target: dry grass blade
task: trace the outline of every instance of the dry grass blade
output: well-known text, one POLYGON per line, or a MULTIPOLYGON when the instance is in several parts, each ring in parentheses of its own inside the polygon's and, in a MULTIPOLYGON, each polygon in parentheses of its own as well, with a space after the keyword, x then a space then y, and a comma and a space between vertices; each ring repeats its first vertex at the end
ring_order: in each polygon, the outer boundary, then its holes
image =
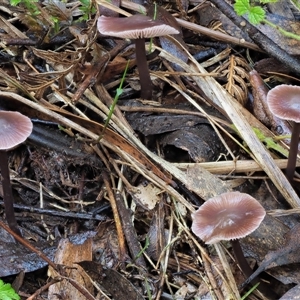
POLYGON ((28 39, 28 38, 24 33, 19 30, 5 19, 4 17, 0 16, 0 25, 3 30, 8 33, 8 34, 11 38, 15 38, 28 39))
POLYGON ((120 217, 117 207, 116 203, 116 199, 115 197, 109 181, 108 176, 105 172, 102 173, 105 186, 108 194, 109 202, 110 202, 114 217, 114 219, 117 231, 118 239, 120 254, 119 260, 122 261, 126 260, 125 259, 126 249, 124 235, 120 217))
POLYGON ((228 280, 228 282, 231 288, 232 293, 233 293, 235 298, 238 299, 240 298, 240 295, 230 267, 227 259, 223 249, 222 248, 221 244, 218 243, 214 245, 222 264, 228 280))
POLYGON ((299 214, 300 212, 300 208, 294 208, 292 209, 286 209, 288 210, 282 209, 277 209, 268 211, 268 214, 275 217, 290 216, 288 215, 299 214))

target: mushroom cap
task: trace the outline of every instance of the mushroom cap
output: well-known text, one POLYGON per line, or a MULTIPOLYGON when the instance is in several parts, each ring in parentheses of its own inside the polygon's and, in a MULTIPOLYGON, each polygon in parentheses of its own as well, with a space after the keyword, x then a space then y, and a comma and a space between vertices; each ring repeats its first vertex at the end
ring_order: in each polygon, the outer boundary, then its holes
POLYGON ((124 18, 120 18, 112 17, 101 16, 98 18, 97 27, 99 32, 104 35, 114 36, 116 37, 132 39, 147 38, 162 36, 170 34, 177 34, 180 32, 171 26, 163 23, 162 21, 154 20, 145 15, 137 14, 132 16, 124 18))
POLYGON ((264 209, 259 202, 248 194, 237 192, 228 192, 212 198, 206 201, 197 211, 192 214, 193 223, 192 224, 192 231, 207 244, 213 244, 223 240, 238 239, 244 237, 257 229, 261 222, 264 218, 266 213, 264 209))
POLYGON ((270 111, 276 116, 282 119, 295 121, 296 122, 300 122, 300 86, 287 85, 283 84, 284 85, 279 85, 269 91, 267 95, 267 101, 270 111))
POLYGON ((0 150, 7 150, 11 149, 25 141, 32 132, 33 125, 30 119, 26 116, 18 112, 10 111, 0 111, 0 150))

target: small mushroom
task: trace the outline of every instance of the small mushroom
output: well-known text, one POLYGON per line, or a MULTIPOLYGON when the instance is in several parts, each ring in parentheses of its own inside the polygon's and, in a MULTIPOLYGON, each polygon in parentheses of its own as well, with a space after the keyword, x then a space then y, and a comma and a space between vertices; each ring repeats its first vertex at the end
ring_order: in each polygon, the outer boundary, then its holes
POLYGON ((300 86, 284 85, 279 85, 269 91, 267 95, 267 102, 270 110, 273 114, 279 118, 286 120, 294 121, 292 132, 288 162, 286 170, 286 175, 287 179, 291 182, 293 178, 295 172, 298 149, 300 129, 300 86))
POLYGON ((3 193, 3 197, 7 222, 10 228, 16 233, 21 236, 15 217, 13 205, 13 195, 10 180, 7 151, 12 149, 24 142, 31 133, 33 126, 31 120, 27 117, 18 112, 6 111, 0 111, 0 129, 1 127, 0 136, 0 166, 1 172, 3 193))
POLYGON ((145 15, 137 14, 132 16, 124 18, 120 18, 100 16, 98 19, 97 25, 98 31, 102 34, 122 38, 135 40, 135 44, 137 67, 139 72, 141 88, 141 98, 146 99, 152 99, 152 83, 147 63, 145 48, 145 38, 150 38, 172 34, 177 34, 180 32, 173 27, 166 24, 161 21, 152 19, 145 15))
POLYGON ((251 275, 252 271, 247 262, 244 256, 238 240, 246 236, 258 228, 265 216, 266 212, 259 202, 248 194, 237 192, 227 192, 215 197, 211 198, 204 203, 197 211, 192 214, 193 223, 192 224, 192 230, 196 236, 203 240, 207 244, 213 244, 223 240, 231 240, 232 246, 237 260, 242 270, 247 277, 251 275))

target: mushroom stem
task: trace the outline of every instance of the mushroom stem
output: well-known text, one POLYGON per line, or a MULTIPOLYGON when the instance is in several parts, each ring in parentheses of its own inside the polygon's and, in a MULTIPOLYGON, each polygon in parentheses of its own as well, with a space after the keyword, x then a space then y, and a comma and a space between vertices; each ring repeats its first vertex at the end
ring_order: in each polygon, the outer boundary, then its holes
POLYGON ((294 176, 296 165, 298 151, 298 147, 300 131, 300 123, 294 122, 293 128, 292 130, 292 134, 289 153, 287 166, 286 171, 286 176, 289 181, 292 182, 294 176))
POLYGON ((247 278, 251 276, 253 272, 246 259, 243 252, 238 239, 234 239, 236 240, 231 240, 231 242, 234 254, 237 261, 242 271, 247 278))
POLYGON ((145 39, 141 38, 135 40, 136 56, 137 66, 139 74, 140 79, 141 91, 141 98, 144 99, 148 99, 148 100, 152 99, 152 83, 148 67, 145 49, 145 39))
POLYGON ((269 287, 263 282, 261 282, 258 278, 252 277, 256 272, 254 274, 252 269, 249 265, 248 262, 245 257, 239 241, 238 239, 234 240, 231 240, 231 242, 234 254, 237 261, 242 271, 247 278, 246 282, 243 283, 242 288, 243 288, 252 281, 252 284, 255 284, 259 283, 259 285, 258 289, 269 299, 276 299, 278 298, 273 291, 271 291, 269 287))
POLYGON ((13 202, 14 202, 12 190, 8 165, 8 156, 6 151, 0 151, 0 166, 2 179, 3 197, 7 222, 9 226, 14 232, 20 236, 22 236, 17 224, 14 211, 13 202))

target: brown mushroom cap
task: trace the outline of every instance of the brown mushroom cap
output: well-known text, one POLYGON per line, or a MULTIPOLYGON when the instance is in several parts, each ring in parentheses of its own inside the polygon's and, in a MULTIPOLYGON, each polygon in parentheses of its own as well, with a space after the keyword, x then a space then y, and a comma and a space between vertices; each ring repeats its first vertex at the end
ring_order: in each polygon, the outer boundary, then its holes
POLYGON ((284 85, 279 85, 269 91, 267 95, 267 101, 270 111, 276 116, 282 119, 291 120, 296 122, 300 122, 300 87, 298 86, 287 85, 283 84, 284 85))
POLYGON ((178 30, 157 20, 154 20, 145 15, 137 14, 132 16, 124 18, 120 18, 100 16, 98 19, 97 26, 99 32, 104 35, 114 36, 116 37, 132 39, 147 38, 162 36, 170 34, 177 34, 180 32, 178 30))
POLYGON ((27 117, 18 112, 8 111, 0 111, 0 150, 7 150, 11 149, 25 141, 31 133, 33 126, 31 120, 27 117))
POLYGON ((224 240, 238 239, 246 236, 258 228, 265 215, 265 211, 259 202, 248 194, 237 192, 228 192, 212 198, 206 201, 196 212, 192 214, 193 223, 192 224, 192 231, 207 244, 212 244, 224 240))

